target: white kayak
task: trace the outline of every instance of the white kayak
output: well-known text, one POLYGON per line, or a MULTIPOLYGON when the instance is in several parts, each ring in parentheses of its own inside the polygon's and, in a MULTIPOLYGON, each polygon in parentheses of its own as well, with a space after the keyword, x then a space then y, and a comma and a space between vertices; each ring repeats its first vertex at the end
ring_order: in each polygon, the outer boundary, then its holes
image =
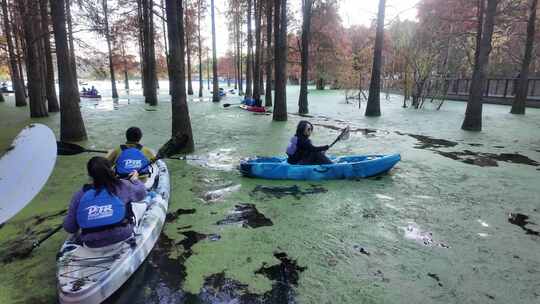
POLYGON ((15 139, 10 147, 0 158, 0 191, 2 198, 0 201, 0 224, 4 223, 25 207, 40 191, 47 181, 54 168, 57 156, 57 149, 55 136, 51 129, 44 125, 40 124, 32 124, 22 130, 15 139))
POLYGON ((127 281, 130 276, 135 272, 149 254, 158 239, 165 221, 170 193, 170 183, 168 170, 164 161, 158 160, 152 167, 152 174, 146 183, 149 193, 143 202, 149 205, 135 228, 133 238, 125 241, 101 248, 89 248, 77 243, 71 238, 65 241, 57 257, 57 283, 59 303, 77 303, 86 304, 101 303, 110 296, 127 281))

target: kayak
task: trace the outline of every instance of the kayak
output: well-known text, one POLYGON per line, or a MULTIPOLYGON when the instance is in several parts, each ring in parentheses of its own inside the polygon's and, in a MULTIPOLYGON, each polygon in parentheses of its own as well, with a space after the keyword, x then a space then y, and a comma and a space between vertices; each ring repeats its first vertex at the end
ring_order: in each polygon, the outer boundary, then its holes
POLYGON ((239 107, 247 111, 253 112, 262 113, 266 112, 266 108, 264 107, 251 106, 243 104, 239 107))
POLYGON ((249 159, 240 163, 240 171, 244 176, 251 177, 269 179, 308 180, 354 179, 357 178, 363 178, 378 175, 386 172, 393 168, 401 159, 400 154, 391 154, 387 155, 366 155, 337 157, 330 157, 334 164, 318 165, 293 165, 288 163, 286 157, 273 157, 249 159))
POLYGON ((97 94, 99 95, 92 95, 82 94, 81 92, 80 96, 81 98, 94 99, 100 99, 101 97, 101 95, 97 94))
MULTIPOLYGON (((149 191, 146 197, 141 203, 146 203, 148 207, 134 229, 134 236, 128 240, 100 248, 89 248, 82 245, 72 236, 65 241, 57 256, 57 289, 60 303, 80 303, 85 304, 100 303, 110 296, 125 283, 138 268, 149 254, 157 240, 164 224, 168 205, 170 190, 169 172, 164 161, 158 160, 152 167, 152 174, 145 183, 149 191)), ((142 204, 134 203, 138 206, 145 206, 142 204)))

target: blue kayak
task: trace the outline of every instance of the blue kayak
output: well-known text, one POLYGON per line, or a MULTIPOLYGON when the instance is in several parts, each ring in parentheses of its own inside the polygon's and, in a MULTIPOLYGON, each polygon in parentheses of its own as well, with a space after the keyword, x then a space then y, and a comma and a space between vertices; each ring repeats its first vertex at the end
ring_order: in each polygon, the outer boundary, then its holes
POLYGON ((288 163, 286 157, 265 157, 246 160, 240 163, 240 171, 244 176, 268 179, 307 180, 353 179, 358 178, 363 178, 377 175, 387 172, 402 159, 399 154, 391 154, 389 155, 367 155, 336 157, 331 157, 333 164, 321 165, 292 165, 288 163))

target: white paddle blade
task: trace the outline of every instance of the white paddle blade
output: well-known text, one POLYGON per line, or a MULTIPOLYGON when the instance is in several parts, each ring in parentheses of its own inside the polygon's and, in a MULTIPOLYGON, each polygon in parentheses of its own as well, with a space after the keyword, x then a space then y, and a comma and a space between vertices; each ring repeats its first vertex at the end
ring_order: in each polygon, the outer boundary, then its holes
POLYGON ((0 191, 2 198, 0 201, 0 224, 5 222, 15 215, 27 205, 40 191, 47 181, 54 168, 57 155, 57 149, 55 136, 51 129, 44 125, 40 124, 32 124, 21 131, 12 144, 8 151, 3 154, 0 159, 0 191))

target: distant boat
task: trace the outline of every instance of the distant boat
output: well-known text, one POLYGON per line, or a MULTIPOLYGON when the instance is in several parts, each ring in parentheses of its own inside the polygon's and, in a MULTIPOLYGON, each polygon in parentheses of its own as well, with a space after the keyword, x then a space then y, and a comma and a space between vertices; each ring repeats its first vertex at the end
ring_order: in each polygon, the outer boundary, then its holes
POLYGON ((88 82, 83 81, 79 81, 79 85, 84 85, 82 86, 87 85, 88 85, 88 82))
POLYGON ((91 95, 80 93, 80 97, 82 98, 93 99, 100 99, 101 97, 102 96, 98 94, 96 95, 91 95))

